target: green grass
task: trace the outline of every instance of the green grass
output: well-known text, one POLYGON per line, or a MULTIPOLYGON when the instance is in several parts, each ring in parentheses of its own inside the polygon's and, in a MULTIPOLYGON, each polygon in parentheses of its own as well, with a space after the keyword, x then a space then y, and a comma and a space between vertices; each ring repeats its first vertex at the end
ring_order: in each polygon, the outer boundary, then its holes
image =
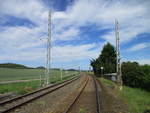
MULTIPOLYGON (((0 85, 0 93, 2 94, 8 92, 13 92, 19 95, 22 94, 28 93, 31 92, 36 89, 42 86, 40 86, 40 81, 30 81, 32 82, 27 82, 13 83, 6 84, 0 85)), ((62 80, 62 81, 61 80, 60 78, 55 78, 57 77, 53 78, 50 78, 50 83, 55 83, 62 82, 63 81, 68 79, 73 76, 75 75, 71 75, 69 76, 64 76, 62 80)), ((42 82, 43 83, 44 83, 43 79, 42 82)))
POLYGON ((0 79, 1 77, 0 81, 5 81, 18 80, 33 79, 40 77, 39 76, 44 74, 44 70, 42 69, 18 69, 4 68, 0 68, 0 79))
POLYGON ((100 81, 106 85, 115 85, 115 83, 110 80, 103 78, 99 79, 102 80, 100 81))
MULTIPOLYGON (((0 81, 3 82, 3 81, 20 80, 37 79, 41 78, 40 77, 40 75, 42 75, 42 79, 43 79, 45 75, 44 74, 44 70, 42 69, 14 69, 4 68, 0 68, 0 81)), ((24 94, 32 91, 40 87, 40 80, 35 81, 25 82, 15 83, 1 84, 0 87, 0 93, 2 94, 8 92, 14 92, 18 94, 24 94)), ((60 71, 58 70, 51 70, 50 79, 50 83, 52 83, 61 82, 60 73, 60 71)), ((62 74, 63 76, 62 77, 63 79, 61 80, 65 80, 69 78, 75 74, 77 75, 78 72, 76 71, 68 71, 66 74, 66 71, 63 71, 62 74)), ((43 81, 42 82, 43 84, 43 81)))
POLYGON ((119 94, 121 98, 127 102, 129 109, 130 112, 133 113, 144 113, 144 111, 149 109, 150 111, 150 92, 147 92, 140 89, 127 87, 128 86, 123 86, 123 90, 118 92, 120 93, 119 94))
MULTIPOLYGON (((118 93, 119 98, 121 98, 127 103, 128 107, 130 113, 144 113, 144 111, 149 110, 150 110, 150 92, 145 91, 137 88, 132 88, 125 86, 124 85, 122 90, 116 90, 117 95, 118 93)), ((110 86, 114 85, 112 86, 116 85, 115 83, 109 80, 102 78, 100 79, 103 84, 108 85, 112 85, 110 86)))
POLYGON ((80 108, 79 111, 79 113, 87 113, 87 110, 83 108, 80 108))
POLYGON ((8 92, 13 92, 17 94, 24 94, 32 91, 38 88, 39 86, 40 88, 39 83, 38 81, 31 81, 33 82, 28 82, 14 83, 0 85, 0 93, 2 94, 8 92))
MULTIPOLYGON (((0 68, 0 82, 5 81, 20 80, 35 79, 39 78, 40 76, 41 74, 43 78, 44 76, 44 69, 18 69, 4 68, 0 68)), ((60 71, 58 70, 51 70, 51 76, 54 76, 55 77, 60 75, 60 71)), ((74 71, 68 71, 67 75, 68 73, 68 75, 74 73, 74 71)), ((63 71, 63 75, 66 75, 65 71, 63 71)))

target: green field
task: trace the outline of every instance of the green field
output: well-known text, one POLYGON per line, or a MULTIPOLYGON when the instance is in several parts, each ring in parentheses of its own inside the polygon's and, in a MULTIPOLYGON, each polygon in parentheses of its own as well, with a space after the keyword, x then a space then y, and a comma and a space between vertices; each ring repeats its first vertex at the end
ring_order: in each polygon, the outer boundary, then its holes
MULTIPOLYGON (((43 79, 45 75, 44 74, 44 69, 16 69, 4 68, 0 68, 0 82, 8 81, 21 80, 37 79, 41 78, 40 77, 41 74, 43 79)), ((32 91, 40 87, 41 83, 42 83, 42 85, 44 81, 42 80, 40 83, 40 80, 36 80, 36 81, 25 82, 13 83, 4 84, 0 84, 0 94, 11 92, 13 92, 17 94, 24 94, 32 91)), ((61 76, 60 78, 61 72, 58 70, 51 70, 50 79, 50 83, 62 82, 61 81, 61 76)), ((78 72, 76 71, 62 71, 62 76, 63 80, 69 79, 71 77, 78 74, 78 72)))
MULTIPOLYGON (((138 88, 132 88, 125 86, 123 86, 123 90, 117 90, 116 92, 120 98, 121 98, 128 104, 128 108, 130 113, 143 113, 147 110, 150 110, 150 92, 145 91, 138 88)), ((116 85, 115 83, 109 80, 103 78, 102 77, 101 82, 106 85, 112 85, 110 86, 114 85, 112 86, 116 85)), ((146 113, 148 113, 147 111, 146 113)))
MULTIPOLYGON (((44 69, 18 69, 4 68, 0 68, 0 82, 5 81, 20 80, 36 79, 40 78, 40 74, 43 78, 44 76, 44 69)), ((55 77, 59 78, 57 77, 60 76, 60 71, 58 70, 51 70, 50 73, 51 71, 50 75, 51 77, 55 77)), ((63 71, 63 76, 71 75, 72 74, 77 72, 74 71, 63 71)))
MULTIPOLYGON (((41 83, 45 83, 44 82, 43 80, 40 84, 40 81, 29 81, 31 82, 26 82, 14 83, 4 84, 0 85, 0 94, 9 93, 7 92, 12 92, 18 95, 28 93, 33 91, 38 88, 42 87, 41 84, 41 83)), ((70 78, 71 77, 75 75, 71 75, 69 76, 63 76, 63 78, 61 82, 60 78, 55 78, 57 77, 53 78, 50 78, 50 83, 62 82, 63 81, 70 78)))

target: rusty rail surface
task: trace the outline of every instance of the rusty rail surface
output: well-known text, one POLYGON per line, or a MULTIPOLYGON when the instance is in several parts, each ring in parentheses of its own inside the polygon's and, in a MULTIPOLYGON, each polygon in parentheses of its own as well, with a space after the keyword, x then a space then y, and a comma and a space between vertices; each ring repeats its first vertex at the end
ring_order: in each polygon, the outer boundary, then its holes
POLYGON ((97 82, 96 77, 93 76, 95 87, 96 98, 97 108, 97 113, 101 113, 100 110, 100 97, 99 93, 100 93, 98 89, 98 85, 97 82))
MULTIPOLYGON (((98 89, 98 85, 96 81, 96 79, 93 75, 93 79, 95 88, 96 99, 95 97, 96 101, 96 113, 101 113, 100 110, 100 97, 99 93, 100 93, 98 89)), ((75 103, 79 98, 80 96, 83 92, 88 83, 89 79, 89 77, 88 77, 81 90, 80 90, 78 94, 68 107, 65 111, 65 112, 62 113, 69 113, 75 103)))
POLYGON ((87 85, 88 81, 89 81, 89 77, 87 77, 87 78, 81 90, 80 90, 78 94, 67 108, 64 113, 68 113, 71 109, 75 103, 79 98, 82 93, 87 85))

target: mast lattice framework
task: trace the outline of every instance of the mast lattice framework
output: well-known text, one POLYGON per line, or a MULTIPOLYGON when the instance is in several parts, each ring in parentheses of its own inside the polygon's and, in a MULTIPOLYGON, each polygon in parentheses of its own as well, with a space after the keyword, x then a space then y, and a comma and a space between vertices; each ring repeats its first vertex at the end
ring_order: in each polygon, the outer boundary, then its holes
POLYGON ((49 84, 49 80, 51 65, 50 60, 51 62, 51 11, 49 11, 48 24, 48 32, 47 45, 47 49, 46 62, 46 68, 45 73, 46 77, 44 78, 46 78, 45 83, 47 85, 49 84))
POLYGON ((120 43, 119 30, 119 26, 118 28, 119 24, 117 18, 115 21, 115 28, 116 42, 116 69, 117 77, 117 81, 121 86, 122 84, 122 78, 121 65, 120 51, 120 43))

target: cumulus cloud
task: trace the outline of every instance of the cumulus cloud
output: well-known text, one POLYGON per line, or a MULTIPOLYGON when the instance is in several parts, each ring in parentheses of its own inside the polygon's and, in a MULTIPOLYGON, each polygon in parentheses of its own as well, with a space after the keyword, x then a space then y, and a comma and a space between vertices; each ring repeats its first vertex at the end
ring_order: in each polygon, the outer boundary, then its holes
POLYGON ((57 39, 62 40, 72 40, 76 39, 76 41, 79 37, 80 32, 79 29, 74 28, 70 28, 67 30, 65 30, 62 32, 55 33, 53 36, 54 37, 53 40, 59 40, 57 39))
POLYGON ((43 42, 39 40, 42 38, 46 38, 47 37, 45 29, 47 29, 48 12, 47 8, 45 8, 44 4, 38 0, 25 0, 27 1, 21 0, 6 0, 4 1, 0 1, 1 6, 0 7, 0 16, 2 16, 4 21, 3 23, 11 21, 11 16, 20 19, 25 19, 30 21, 36 25, 35 27, 31 27, 27 25, 16 25, 18 26, 12 25, 13 26, 8 25, 0 26, 0 47, 2 51, 6 54, 4 58, 3 56, 2 59, 8 59, 6 60, 13 59, 18 59, 19 55, 22 60, 24 58, 22 54, 24 53, 24 49, 29 49, 27 50, 31 53, 34 53, 33 48, 43 45, 43 42), (10 55, 6 53, 11 53, 14 54, 12 58, 11 58, 10 57, 10 55), (10 16, 9 19, 7 19, 8 17, 6 16, 10 16))
POLYGON ((75 60, 87 59, 94 58, 98 56, 99 51, 98 50, 100 49, 96 50, 91 50, 92 48, 98 46, 95 44, 87 44, 83 45, 77 45, 79 46, 68 45, 60 47, 58 46, 54 47, 52 50, 54 57, 52 58, 57 59, 60 61, 69 61, 73 60, 77 61, 75 60))
POLYGON ((150 19, 149 12, 149 8, 147 4, 150 4, 148 1, 146 2, 135 1, 135 0, 131 2, 126 2, 123 0, 119 1, 119 0, 108 1, 100 0, 77 0, 72 6, 68 7, 66 11, 64 12, 56 12, 57 18, 55 18, 54 23, 56 20, 56 24, 58 22, 57 19, 62 19, 58 27, 62 29, 68 26, 72 25, 77 27, 84 26, 88 25, 89 23, 98 25, 100 28, 100 30, 104 28, 113 29, 100 38, 102 38, 106 40, 111 42, 115 42, 114 31, 114 21, 116 18, 118 19, 120 24, 119 25, 120 30, 121 42, 126 42, 130 41, 138 35, 145 32, 149 32, 150 28, 150 26, 146 23, 150 23, 149 17, 150 19))
POLYGON ((141 64, 149 64, 150 66, 150 59, 146 59, 142 60, 136 60, 141 64))
POLYGON ((20 18, 24 18, 28 19, 37 24, 41 23, 45 21, 47 16, 46 13, 47 12, 48 12, 46 8, 43 6, 42 2, 39 1, 41 0, 6 0, 4 1, 0 1, 1 6, 0 9, 0 14, 3 15, 9 15, 14 16, 20 18))
MULTIPOLYGON (((61 47, 59 46, 54 46, 52 49, 52 62, 63 62, 76 61, 85 59, 89 59, 88 60, 92 58, 97 57, 99 52, 100 52, 100 49, 92 49, 98 46, 97 45, 93 43, 94 44, 87 44, 74 46, 72 45, 66 45, 61 47)), ((38 60, 45 59, 46 55, 46 49, 42 48, 38 49, 40 48, 35 48, 31 50, 32 51, 28 50, 22 51, 19 49, 16 50, 16 49, 1 55, 0 58, 0 60, 7 60, 24 61, 34 61, 38 60)), ((99 44, 99 45, 102 49, 103 44, 99 44)), ((23 48, 25 47, 20 47, 23 48)))
POLYGON ((137 62, 142 65, 146 64, 150 65, 150 59, 139 59, 141 60, 137 59, 139 60, 134 59, 136 60, 131 60, 137 62))
POLYGON ((40 60, 39 63, 43 60, 40 59, 45 58, 45 54, 42 54, 44 53, 40 50, 35 50, 34 48, 34 52, 32 51, 19 51, 15 50, 17 51, 12 51, 8 53, 8 52, 0 56, 0 60, 1 60, 8 61, 6 60, 11 61, 35 61, 40 60))
POLYGON ((44 37, 39 35, 41 33, 41 29, 39 28, 34 28, 34 29, 22 26, 17 26, 15 27, 3 27, 3 29, 0 33, 0 48, 1 48, 6 51, 10 50, 11 49, 27 49, 38 46, 43 44, 43 43, 40 39, 44 37))
POLYGON ((138 44, 137 44, 128 49, 130 51, 136 51, 141 50, 150 46, 150 44, 148 43, 140 43, 138 44))
MULTIPOLYGON (((76 0, 73 5, 68 6, 66 11, 53 11, 52 18, 53 18, 52 22, 55 27, 53 28, 54 36, 55 37, 63 37, 57 39, 65 40, 69 39, 74 40, 76 39, 75 34, 79 33, 80 29, 78 28, 81 26, 86 26, 90 23, 91 24, 95 24, 99 25, 100 29, 100 30, 104 28, 113 29, 100 38, 102 38, 108 41, 113 42, 115 41, 114 32, 114 21, 116 17, 119 21, 120 25, 120 30, 121 42, 126 42, 131 40, 137 36, 138 35, 144 32, 149 32, 150 28, 148 24, 146 23, 150 23, 149 16, 149 10, 148 6, 149 2, 142 2, 136 1, 130 2, 126 2, 123 0, 119 1, 119 0, 110 1, 98 0, 76 0), (72 28, 67 29, 65 28, 72 27, 72 26, 76 29, 72 30, 72 28), (66 33, 70 31, 74 33, 66 33), (75 38, 70 38, 70 37, 74 37, 75 38)), ((37 0, 25 0, 27 1, 19 0, 6 0, 0 3, 2 4, 2 5, 0 13, 3 14, 11 15, 15 16, 19 18, 25 18, 29 19, 33 22, 41 26, 43 26, 43 29, 47 27, 47 23, 48 11, 44 4, 41 1, 37 0)))
MULTIPOLYGON (((120 37, 122 43, 127 43, 125 42, 131 41, 138 35, 144 33, 149 33, 150 29, 149 23, 150 23, 149 7, 150 3, 149 1, 135 0, 126 2, 125 0, 76 0, 74 3, 68 6, 65 11, 56 11, 53 8, 52 17, 52 38, 53 42, 58 41, 56 40, 63 41, 61 40, 69 41, 76 40, 82 38, 82 29, 79 27, 86 26, 93 24, 96 24, 100 32, 103 29, 111 29, 102 36, 100 33, 98 38, 102 38, 106 41, 108 41, 114 44, 115 42, 114 25, 114 21, 116 17, 119 21, 119 25, 120 37)), ((42 54, 44 42, 39 41, 42 38, 47 38, 48 9, 41 0, 0 0, 0 13, 1 23, 5 23, 7 21, 6 16, 8 15, 16 17, 20 19, 27 19, 37 25, 31 28, 27 26, 0 26, 0 46, 6 54, 0 57, 2 59, 10 59, 9 55, 10 55, 8 50, 13 49, 13 54, 11 59, 16 59, 22 60, 26 59, 29 60, 42 58, 44 54, 42 54), (17 48, 13 46, 17 44, 17 48), (41 48, 37 48, 38 46, 42 46, 41 48), (34 59, 34 54, 37 55, 34 59), (22 51, 26 49, 27 51, 22 51)), ((91 44, 77 45, 75 46, 70 44, 62 47, 58 46, 58 45, 53 47, 52 52, 55 61, 70 61, 75 59, 73 58, 80 59, 84 59, 88 58, 95 57, 100 53, 98 49, 90 49, 95 46, 96 48, 97 44, 91 44)), ((147 46, 143 44, 131 48, 132 51, 139 50, 147 46)))

